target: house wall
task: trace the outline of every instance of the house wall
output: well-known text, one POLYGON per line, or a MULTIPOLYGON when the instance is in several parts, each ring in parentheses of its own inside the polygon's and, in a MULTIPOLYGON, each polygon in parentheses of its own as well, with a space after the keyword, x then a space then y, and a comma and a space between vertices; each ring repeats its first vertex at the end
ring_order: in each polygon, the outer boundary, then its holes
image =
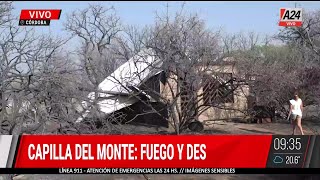
MULTIPOLYGON (((234 92, 234 102, 232 103, 225 103, 218 106, 220 107, 212 107, 208 108, 207 106, 200 109, 205 111, 199 115, 199 121, 213 120, 226 119, 238 118, 242 118, 246 115, 242 112, 247 109, 248 105, 247 97, 249 94, 249 86, 245 85, 240 85, 234 92)), ((233 77, 237 75, 238 71, 234 65, 223 65, 221 66, 217 66, 207 67, 208 71, 218 72, 225 73, 232 73, 233 77)), ((201 88, 198 93, 199 95, 203 92, 203 88, 201 88)), ((203 103, 202 99, 199 99, 199 105, 203 104, 203 103)), ((201 98, 203 97, 198 97, 201 98)))
MULTIPOLYGON (((222 119, 242 118, 246 115, 240 111, 246 111, 248 103, 246 96, 250 95, 249 94, 249 87, 245 85, 240 85, 234 92, 234 103, 226 103, 222 104, 222 108, 204 106, 203 108, 200 108, 200 112, 203 111, 198 117, 199 121, 213 120, 222 119)), ((170 85, 172 88, 172 90, 176 95, 177 91, 177 84, 175 80, 173 80, 174 75, 167 79, 167 83, 160 85, 162 97, 172 101, 174 97, 170 89, 170 85)), ((238 73, 234 65, 224 65, 222 66, 216 66, 206 67, 206 71, 210 72, 228 73, 232 73, 234 77, 238 73)), ((202 97, 200 96, 203 92, 203 88, 200 88, 197 92, 199 100, 198 106, 203 105, 202 97)), ((180 108, 181 103, 180 98, 177 101, 177 107, 180 108)), ((200 68, 201 71, 205 70, 200 68)))
POLYGON ((234 118, 241 118, 245 117, 245 114, 240 111, 245 111, 247 108, 247 99, 245 95, 248 93, 249 89, 247 86, 241 86, 236 90, 234 92, 234 103, 225 103, 220 106, 222 107, 209 107, 211 108, 204 107, 200 109, 206 109, 199 116, 199 121, 216 120, 222 120, 226 119, 226 120, 234 118))

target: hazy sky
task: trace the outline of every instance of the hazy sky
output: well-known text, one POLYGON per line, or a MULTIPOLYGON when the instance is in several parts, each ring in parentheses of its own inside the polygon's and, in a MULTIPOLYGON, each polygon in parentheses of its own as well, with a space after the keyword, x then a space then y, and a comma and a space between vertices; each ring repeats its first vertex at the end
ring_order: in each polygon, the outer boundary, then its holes
MULTIPOLYGON (((208 27, 217 29, 221 28, 226 32, 231 33, 253 31, 262 34, 268 34, 270 35, 275 33, 281 28, 277 25, 279 18, 279 9, 285 7, 294 7, 296 2, 298 7, 301 7, 310 10, 320 9, 320 2, 297 2, 293 1, 289 2, 282 1, 266 2, 211 2, 205 1, 201 2, 197 1, 187 2, 185 6, 188 11, 198 13, 202 18, 206 20, 208 27)), ((158 11, 164 12, 166 9, 166 1, 148 2, 136 1, 138 2, 123 2, 103 1, 99 2, 87 1, 78 2, 74 1, 64 1, 60 2, 49 1, 47 2, 43 1, 39 2, 35 1, 31 2, 26 1, 22 2, 14 2, 15 9, 14 12, 19 16, 21 9, 62 9, 61 19, 57 21, 52 21, 50 27, 34 27, 40 32, 48 32, 59 35, 65 34, 61 30, 67 14, 78 8, 85 8, 90 3, 99 3, 106 6, 110 6, 113 5, 116 9, 124 24, 133 24, 141 26, 152 24, 155 16, 155 12, 158 11)), ((182 1, 178 2, 169 2, 169 11, 173 12, 180 9, 182 1)))

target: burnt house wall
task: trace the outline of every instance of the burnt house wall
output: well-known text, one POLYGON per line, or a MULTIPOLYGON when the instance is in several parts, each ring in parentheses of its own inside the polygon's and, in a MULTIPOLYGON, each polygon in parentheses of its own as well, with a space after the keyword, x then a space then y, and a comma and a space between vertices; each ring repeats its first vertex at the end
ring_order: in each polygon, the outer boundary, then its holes
MULTIPOLYGON (((121 123, 134 124, 140 124, 151 126, 165 127, 167 128, 169 127, 168 116, 169 118, 167 107, 166 105, 160 102, 151 102, 146 99, 140 97, 140 101, 137 102, 128 107, 124 108, 120 110, 116 111, 116 113, 123 113, 125 116, 125 120, 121 123)), ((166 80, 166 76, 164 72, 163 72, 151 77, 146 81, 139 86, 139 89, 143 90, 147 94, 151 96, 154 100, 159 101, 160 99, 159 94, 160 96, 161 83, 165 84, 166 80)))
POLYGON ((146 125, 164 127, 168 128, 169 127, 168 120, 168 113, 167 108, 163 103, 155 102, 142 102, 140 101, 130 106, 125 108, 118 111, 125 114, 125 119, 126 120, 121 123, 136 124, 142 124, 146 125), (153 111, 156 109, 157 113, 153 111))
POLYGON ((160 100, 159 94, 160 96, 160 90, 161 88, 160 83, 165 84, 165 79, 166 77, 164 72, 162 72, 150 78, 145 82, 141 84, 139 88, 152 97, 156 100, 160 100))

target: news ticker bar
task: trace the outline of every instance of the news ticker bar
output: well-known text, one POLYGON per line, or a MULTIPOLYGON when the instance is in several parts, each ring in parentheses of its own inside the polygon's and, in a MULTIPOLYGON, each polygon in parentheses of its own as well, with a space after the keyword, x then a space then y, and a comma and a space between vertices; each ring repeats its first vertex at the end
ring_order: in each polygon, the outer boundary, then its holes
MULTIPOLYGON (((261 135, 217 135, 179 136, 167 135, 163 136, 157 135, 131 135, 127 136, 119 135, 39 135, 3 136, 0 137, 0 168, 63 168, 89 168, 93 167, 98 168, 146 168, 160 168, 164 167, 173 168, 177 167, 182 168, 206 168, 210 167, 221 168, 261 168, 263 169, 254 169, 260 171, 270 171, 263 168, 280 168, 285 171, 283 168, 320 168, 320 136, 283 136, 261 135)), ((245 169, 239 169, 240 173, 245 169)))
POLYGON ((289 168, 0 168, 0 174, 320 174, 320 168, 293 168, 295 169, 289 168))

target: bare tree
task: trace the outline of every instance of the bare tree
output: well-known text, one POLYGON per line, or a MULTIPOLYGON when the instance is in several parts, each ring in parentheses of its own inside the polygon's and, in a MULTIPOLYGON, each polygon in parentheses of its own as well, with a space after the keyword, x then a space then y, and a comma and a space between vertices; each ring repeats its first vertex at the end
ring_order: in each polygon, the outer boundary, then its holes
MULTIPOLYGON (((10 16, 12 7, 11 3, 3 2, 1 5, 1 9, 7 10, 7 12, 3 12, 2 23, 0 29, 1 33, 0 48, 1 46, 0 53, 1 62, 0 69, 0 87, 1 103, 0 101, 1 109, 1 124, 7 123, 6 130, 10 132, 12 131, 12 125, 13 121, 8 121, 8 113, 7 109, 10 104, 9 99, 11 95, 21 91, 20 87, 25 85, 27 78, 29 74, 27 72, 23 72, 23 68, 27 63, 26 58, 32 51, 32 47, 28 45, 33 43, 35 40, 31 31, 24 31, 16 27, 13 23, 12 19, 5 16, 10 16)), ((11 115, 16 113, 10 113, 11 115)))
MULTIPOLYGON (((81 84, 78 84, 80 92, 76 98, 78 102, 85 101, 91 104, 90 105, 83 107, 79 115, 81 115, 90 108, 91 113, 95 114, 93 119, 100 120, 101 122, 106 119, 101 118, 101 113, 98 107, 97 102, 99 91, 99 84, 116 69, 120 65, 131 58, 132 54, 129 50, 127 42, 120 36, 123 28, 120 22, 120 18, 116 14, 114 7, 103 7, 105 6, 91 4, 89 7, 82 10, 78 10, 69 15, 65 26, 65 30, 71 33, 73 37, 77 37, 80 41, 81 46, 78 50, 80 63, 80 69, 82 69, 81 80, 81 84), (88 99, 87 96, 89 92, 94 92, 94 100, 88 99)), ((111 125, 108 121, 106 125, 111 125)), ((95 122, 91 122, 91 124, 96 124, 95 122)))
POLYGON ((0 4, 0 26, 2 26, 6 24, 6 23, 10 21, 11 17, 11 10, 13 9, 12 4, 12 2, 6 1, 1 1, 0 4))
POLYGON ((241 32, 239 33, 231 34, 227 34, 221 37, 221 43, 222 53, 226 55, 232 56, 236 54, 236 53, 240 53, 244 51, 253 50, 258 46, 263 44, 267 45, 269 41, 269 38, 267 37, 264 39, 261 38, 260 35, 254 32, 250 32, 246 33, 241 32))
MULTIPOLYGON (((156 57, 162 61, 162 66, 157 68, 163 71, 166 77, 166 81, 160 93, 152 93, 167 107, 169 112, 169 116, 168 120, 172 125, 176 133, 179 134, 187 129, 190 123, 197 121, 199 116, 208 109, 212 107, 220 108, 224 108, 224 102, 229 96, 239 85, 239 83, 231 83, 232 79, 224 79, 218 76, 224 71, 223 66, 216 68, 212 68, 219 63, 220 48, 219 45, 219 32, 215 32, 206 28, 204 22, 196 15, 184 14, 183 10, 172 18, 168 14, 164 16, 158 16, 154 27, 148 29, 144 42, 146 48, 150 48, 156 57), (212 84, 209 88, 212 93, 206 96, 204 89, 214 78, 218 84, 212 84), (218 96, 212 97, 215 92, 220 93, 218 96), (231 86, 227 85, 234 84, 231 86)), ((151 92, 154 90, 145 88, 145 91, 151 92)))
MULTIPOLYGON (((1 133, 9 134, 26 132, 30 133, 44 126, 46 123, 51 121, 60 109, 55 106, 61 106, 64 93, 68 86, 65 86, 68 81, 66 73, 72 71, 71 65, 66 65, 68 60, 59 57, 62 53, 60 49, 69 39, 64 40, 51 37, 47 35, 36 35, 34 29, 30 29, 19 27, 14 23, 13 19, 3 17, 0 19, 6 19, 0 27, 1 34, 0 47, 0 72, 1 118, 1 133), (61 58, 59 63, 56 61, 61 58)), ((12 8, 11 3, 5 3, 1 2, 1 9, 6 9, 8 12, 1 14, 9 16, 12 8)), ((62 102, 69 102, 67 100, 62 102)))
MULTIPOLYGON (((105 81, 111 81, 115 89, 123 89, 118 94, 119 98, 126 96, 127 99, 135 99, 135 102, 139 102, 144 108, 128 121, 130 122, 138 119, 145 115, 152 114, 164 115, 159 111, 168 110, 169 117, 165 117, 167 121, 171 123, 177 134, 181 133, 187 129, 190 123, 196 121, 201 113, 212 107, 220 108, 224 108, 224 100, 229 98, 229 96, 241 83, 232 83, 233 78, 225 79, 220 77, 220 73, 224 72, 224 67, 212 68, 223 61, 219 62, 220 49, 218 40, 219 36, 219 32, 215 32, 206 28, 204 22, 196 15, 184 14, 183 10, 171 18, 168 14, 163 17, 158 15, 154 26, 139 30, 133 27, 130 27, 124 30, 121 36, 114 36, 114 43, 109 45, 108 49, 116 49, 116 55, 127 59, 131 58, 132 72, 127 71, 124 67, 119 69, 119 73, 124 75, 118 78, 119 74, 110 74, 105 81), (159 82, 160 74, 164 74, 166 80, 159 91, 159 86, 153 84, 159 82), (155 102, 162 104, 160 109, 153 106, 155 102), (203 92, 203 88, 209 83, 212 85, 203 92), (213 98, 209 97, 216 92, 218 95, 213 98), (214 81, 219 84, 214 85, 210 82, 214 81), (203 94, 210 90, 210 95, 203 94), (146 76, 145 72, 151 72, 146 76)), ((114 98, 113 92, 103 92, 97 88, 93 95, 95 100, 88 100, 92 103, 96 100, 98 105, 99 92, 104 93, 109 98, 114 98)), ((96 88, 100 85, 96 83, 96 88)), ((95 110, 90 109, 91 112, 95 110)))
POLYGON ((200 64, 206 61, 211 61, 217 58, 217 34, 211 32, 205 29, 204 22, 200 20, 197 16, 188 16, 181 14, 177 14, 172 21, 167 17, 159 17, 153 30, 152 31, 152 35, 146 47, 150 47, 155 51, 157 55, 164 63, 163 68, 165 71, 168 78, 166 103, 169 108, 169 114, 172 120, 174 129, 178 134, 186 130, 189 123, 193 121, 195 117, 196 109, 201 107, 195 107, 197 101, 198 101, 196 92, 202 87, 192 82, 199 82, 201 76, 198 77, 200 64), (183 104, 191 108, 185 108, 181 107, 181 96, 186 95, 190 103, 183 104))
POLYGON ((121 27, 120 20, 117 16, 113 7, 107 8, 100 5, 89 5, 89 7, 85 9, 76 11, 69 15, 66 23, 65 24, 65 29, 73 35, 81 39, 81 43, 82 47, 80 52, 84 68, 87 74, 87 78, 90 80, 93 85, 97 85, 110 73, 115 69, 111 66, 116 62, 109 62, 111 57, 104 57, 108 55, 107 49, 109 50, 108 46, 113 42, 117 34, 121 31, 121 27))

